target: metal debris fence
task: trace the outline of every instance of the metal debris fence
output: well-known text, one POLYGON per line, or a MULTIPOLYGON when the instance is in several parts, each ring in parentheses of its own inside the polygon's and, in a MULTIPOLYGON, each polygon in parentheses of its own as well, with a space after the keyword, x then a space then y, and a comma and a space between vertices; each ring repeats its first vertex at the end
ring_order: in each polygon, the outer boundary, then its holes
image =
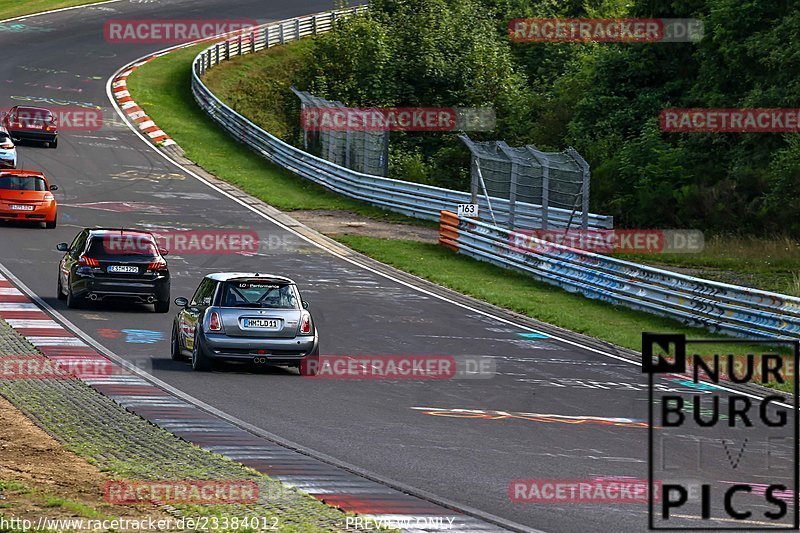
MULTIPOLYGON (((333 131, 329 130, 315 131, 305 130, 303 135, 304 143, 304 149, 308 152, 338 165, 361 173, 382 176, 388 176, 388 163, 389 131, 352 130, 348 129, 344 131, 333 131)), ((330 101, 292 87, 291 89, 301 102, 301 109, 314 108, 348 108, 342 102, 330 101)))
POLYGON ((579 227, 586 230, 589 226, 589 191, 590 173, 588 164, 575 149, 570 147, 562 152, 542 152, 532 145, 521 147, 511 147, 503 141, 476 142, 463 133, 460 137, 472 154, 471 190, 473 198, 477 198, 484 187, 488 196, 509 199, 509 214, 508 227, 513 230, 517 224, 515 208, 517 202, 542 205, 541 229, 548 229, 552 226, 548 214, 553 207, 569 211, 571 215, 566 228, 579 227))

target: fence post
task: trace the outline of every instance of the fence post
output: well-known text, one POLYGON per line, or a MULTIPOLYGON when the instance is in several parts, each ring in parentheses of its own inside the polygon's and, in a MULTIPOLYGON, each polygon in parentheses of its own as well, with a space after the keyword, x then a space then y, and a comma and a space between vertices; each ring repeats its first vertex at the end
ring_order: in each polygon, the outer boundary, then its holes
POLYGON ((251 48, 251 53, 255 53, 256 49, 256 33, 257 32, 253 31, 250 36, 251 48))
POLYGON ((547 230, 549 225, 549 175, 550 167, 548 155, 538 150, 532 145, 527 145, 525 148, 539 164, 542 169, 542 185, 541 210, 542 229, 547 230))
POLYGON ((352 169, 350 158, 351 131, 348 123, 345 133, 345 148, 344 167, 352 169))
POLYGON ((471 155, 471 194, 470 203, 477 204, 478 189, 477 160, 478 155, 476 152, 474 142, 465 134, 459 134, 458 137, 469 148, 471 155))
POLYGON ((389 131, 383 133, 382 140, 382 144, 381 159, 382 157, 381 165, 383 172, 383 177, 388 177, 389 144, 389 131))
POLYGON ((298 18, 299 19, 295 19, 295 28, 296 40, 300 40, 301 36, 300 29, 300 19, 298 18))
POLYGON ((519 168, 518 159, 513 153, 505 141, 498 141, 497 145, 504 154, 511 162, 511 172, 509 188, 509 208, 508 229, 513 231, 515 223, 516 202, 517 196, 517 190, 519 175, 519 168))
MULTIPOLYGON (((227 40, 225 42, 225 60, 229 59, 230 57, 230 42, 231 41, 227 40)), ((222 61, 217 61, 220 62, 222 61)))
POLYGON ((312 18, 312 34, 315 35, 317 34, 317 15, 314 15, 312 18))
POLYGON ((549 176, 550 170, 549 159, 546 155, 543 157, 544 161, 544 165, 542 169, 542 217, 542 229, 545 230, 549 229, 549 176))
POLYGON ((237 55, 241 56, 242 54, 243 56, 243 35, 240 33, 238 37, 238 51, 237 55))
POLYGON ((581 223, 581 228, 585 230, 588 228, 589 204, 590 178, 590 169, 589 165, 579 153, 572 147, 568 147, 565 151, 578 165, 581 168, 583 181, 581 195, 582 204, 581 223))

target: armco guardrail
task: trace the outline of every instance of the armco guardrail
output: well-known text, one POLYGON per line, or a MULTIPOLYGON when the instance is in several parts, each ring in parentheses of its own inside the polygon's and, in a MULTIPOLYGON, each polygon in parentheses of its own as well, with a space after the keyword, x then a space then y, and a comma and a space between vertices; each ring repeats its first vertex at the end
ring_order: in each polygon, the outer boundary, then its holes
MULTIPOLYGON (((274 163, 340 194, 413 217, 438 221, 440 210, 455 210, 458 203, 469 203, 472 197, 469 193, 358 173, 309 154, 278 139, 223 103, 202 82, 201 77, 207 70, 232 57, 254 52, 303 37, 329 31, 337 19, 365 11, 365 6, 352 8, 291 19, 254 28, 211 46, 196 57, 193 63, 192 88, 195 99, 203 110, 231 135, 274 163)), ((514 223, 517 228, 540 228, 542 219, 541 206, 517 202, 514 223)), ((571 219, 569 210, 551 208, 547 211, 549 227, 565 227, 571 219)), ((506 224, 509 218, 509 203, 506 199, 490 198, 497 224, 506 224)), ((612 229, 614 217, 589 214, 588 223, 591 228, 612 229)), ((490 219, 488 204, 485 198, 479 198, 481 219, 490 219)), ((573 220, 580 220, 580 213, 576 213, 573 220)))
POLYGON ((442 211, 440 218, 440 242, 463 254, 504 267, 522 271, 540 280, 589 297, 679 320, 689 325, 702 326, 721 333, 748 338, 800 338, 800 298, 704 280, 637 264, 536 239, 529 236, 471 219, 460 218, 454 213, 442 211))

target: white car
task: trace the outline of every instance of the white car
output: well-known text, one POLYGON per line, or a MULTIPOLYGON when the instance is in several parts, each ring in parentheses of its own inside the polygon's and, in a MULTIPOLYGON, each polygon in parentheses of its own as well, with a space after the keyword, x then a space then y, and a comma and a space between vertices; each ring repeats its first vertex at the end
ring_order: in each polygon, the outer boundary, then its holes
POLYGON ((17 154, 15 146, 8 131, 4 128, 0 126, 0 168, 16 168, 17 164, 17 154))

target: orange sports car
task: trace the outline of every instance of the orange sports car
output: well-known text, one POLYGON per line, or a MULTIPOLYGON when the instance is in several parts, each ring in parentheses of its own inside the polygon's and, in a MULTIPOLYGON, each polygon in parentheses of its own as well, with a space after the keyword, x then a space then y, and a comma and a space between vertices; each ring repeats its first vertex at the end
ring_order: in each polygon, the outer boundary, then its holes
POLYGON ((59 188, 55 185, 50 185, 44 175, 40 172, 23 170, 0 170, 0 220, 5 221, 32 222, 44 223, 46 228, 52 229, 56 227, 57 219, 57 204, 52 192, 59 188))

